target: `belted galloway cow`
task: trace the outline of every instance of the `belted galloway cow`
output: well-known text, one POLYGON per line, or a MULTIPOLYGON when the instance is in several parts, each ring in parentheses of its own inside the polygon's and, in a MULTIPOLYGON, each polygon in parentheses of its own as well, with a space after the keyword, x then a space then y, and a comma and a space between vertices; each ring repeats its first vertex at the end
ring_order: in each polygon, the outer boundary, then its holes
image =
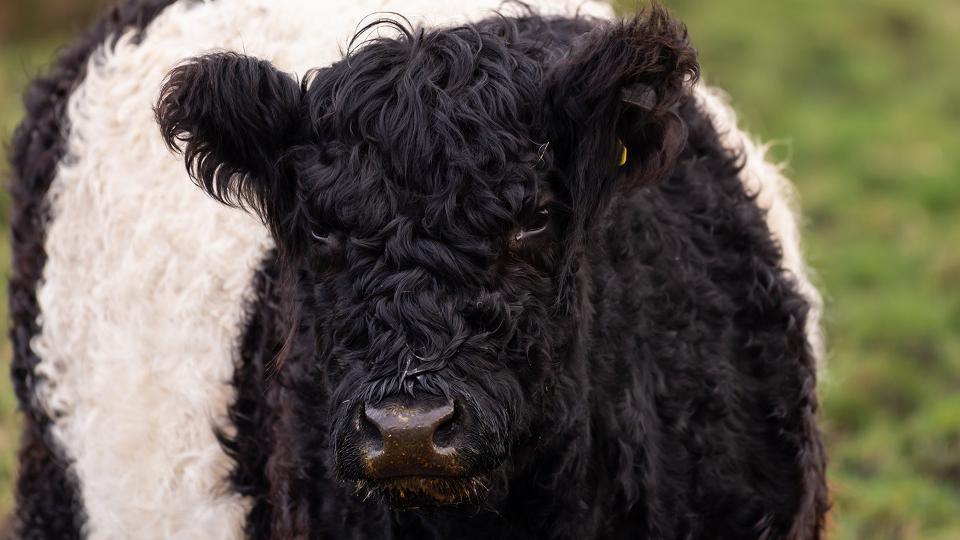
POLYGON ((10 287, 15 389, 25 415, 15 525, 22 538, 152 539, 481 538, 818 539, 828 503, 815 393, 821 304, 801 256, 790 184, 742 130, 722 94, 700 82, 698 59, 684 26, 657 5, 618 20, 604 4, 503 4, 495 0, 126 0, 79 40, 26 93, 27 115, 13 138, 13 274, 10 287))

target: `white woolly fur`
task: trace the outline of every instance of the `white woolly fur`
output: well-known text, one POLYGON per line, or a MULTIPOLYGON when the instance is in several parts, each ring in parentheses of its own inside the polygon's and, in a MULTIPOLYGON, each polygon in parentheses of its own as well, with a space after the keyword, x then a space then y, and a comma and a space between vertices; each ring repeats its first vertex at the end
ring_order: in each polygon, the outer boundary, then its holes
MULTIPOLYGON (((416 23, 435 25, 482 18, 498 7, 500 0, 225 0, 194 2, 181 0, 156 17, 139 45, 126 33, 113 48, 100 47, 90 59, 86 76, 69 98, 67 148, 49 192, 52 217, 44 244, 48 258, 38 296, 41 312, 41 332, 31 344, 39 356, 40 400, 53 419, 53 435, 73 462, 88 520, 85 532, 90 539, 167 538, 240 539, 248 501, 231 491, 226 477, 232 464, 214 437, 215 429, 231 430, 225 416, 234 396, 231 382, 254 273, 272 242, 262 224, 245 213, 216 204, 188 181, 182 159, 165 149, 151 112, 165 73, 186 58, 214 50, 233 50, 270 60, 281 69, 303 76, 308 69, 336 62, 359 23, 374 12, 400 12, 416 23)), ((700 86, 698 92, 730 146, 744 150, 748 158, 743 181, 769 210, 768 219, 784 250, 785 263, 819 311, 819 295, 806 278, 788 184, 777 167, 764 160, 763 149, 737 129, 732 112, 716 94, 700 86)), ((544 12, 573 13, 579 2, 559 0, 540 3, 544 12)), ((579 6, 582 13, 605 17, 613 15, 608 6, 592 3, 579 6)), ((811 318, 811 340, 820 349, 815 317, 811 318)))

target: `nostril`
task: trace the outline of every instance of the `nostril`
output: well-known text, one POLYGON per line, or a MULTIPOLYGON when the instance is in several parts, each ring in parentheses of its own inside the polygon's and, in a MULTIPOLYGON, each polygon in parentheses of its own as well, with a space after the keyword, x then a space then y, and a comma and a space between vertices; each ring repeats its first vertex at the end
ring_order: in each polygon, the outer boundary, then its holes
POLYGON ((441 419, 437 424, 433 434, 433 443, 438 448, 447 448, 453 446, 459 426, 460 420, 460 406, 453 404, 449 415, 441 419))
POLYGON ((367 414, 365 409, 358 412, 358 430, 359 440, 367 452, 378 452, 383 450, 383 439, 380 431, 367 414))

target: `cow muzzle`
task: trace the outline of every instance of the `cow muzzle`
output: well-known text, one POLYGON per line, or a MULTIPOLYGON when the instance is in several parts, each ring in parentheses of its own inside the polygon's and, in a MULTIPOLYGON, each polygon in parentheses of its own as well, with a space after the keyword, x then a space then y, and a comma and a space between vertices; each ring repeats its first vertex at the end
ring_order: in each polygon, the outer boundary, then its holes
POLYGON ((404 508, 458 504, 472 500, 486 490, 483 476, 472 474, 463 460, 465 411, 452 401, 432 401, 391 399, 362 406, 358 425, 359 437, 358 442, 363 478, 356 485, 363 496, 373 495, 392 506, 404 508))
POLYGON ((461 471, 457 458, 457 450, 453 442, 456 437, 457 428, 454 421, 455 409, 452 401, 438 404, 419 403, 410 405, 393 402, 380 403, 375 406, 366 405, 363 412, 364 420, 374 426, 379 437, 368 437, 361 445, 365 474, 372 479, 379 479, 415 476, 457 476, 461 471))

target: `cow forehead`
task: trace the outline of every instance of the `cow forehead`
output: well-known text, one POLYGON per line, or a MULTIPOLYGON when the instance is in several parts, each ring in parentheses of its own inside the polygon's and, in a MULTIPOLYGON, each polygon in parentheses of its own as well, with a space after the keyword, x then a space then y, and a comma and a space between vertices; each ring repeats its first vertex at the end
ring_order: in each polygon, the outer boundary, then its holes
POLYGON ((535 203, 547 187, 545 161, 538 159, 532 144, 525 148, 505 148, 502 144, 491 150, 501 162, 486 157, 478 158, 479 152, 463 149, 464 157, 457 154, 461 149, 453 149, 454 155, 443 155, 420 159, 403 153, 361 144, 360 148, 348 150, 323 166, 307 165, 300 172, 300 182, 304 187, 315 221, 328 227, 350 229, 360 232, 390 231, 397 220, 410 220, 420 229, 437 234, 441 231, 459 236, 496 234, 514 222, 522 211, 535 203))
POLYGON ((378 39, 364 46, 327 70, 318 71, 309 82, 307 92, 316 135, 350 141, 363 141, 384 157, 416 159, 425 164, 438 160, 466 163, 471 156, 479 160, 501 158, 506 146, 520 146, 520 141, 529 138, 537 106, 541 72, 538 62, 525 51, 517 49, 503 37, 469 27, 420 33, 395 39, 378 39))
POLYGON ((308 163, 300 173, 307 187, 315 192, 320 219, 358 228, 383 226, 398 215, 416 217, 435 227, 445 225, 462 233, 472 228, 478 233, 490 235, 510 221, 531 197, 536 198, 538 179, 545 167, 543 148, 547 146, 538 124, 542 71, 536 45, 518 46, 508 30, 465 26, 456 28, 402 33, 396 38, 377 38, 350 52, 343 61, 309 76, 306 87, 309 115, 322 164, 308 163), (456 214, 473 218, 457 225, 456 214))

